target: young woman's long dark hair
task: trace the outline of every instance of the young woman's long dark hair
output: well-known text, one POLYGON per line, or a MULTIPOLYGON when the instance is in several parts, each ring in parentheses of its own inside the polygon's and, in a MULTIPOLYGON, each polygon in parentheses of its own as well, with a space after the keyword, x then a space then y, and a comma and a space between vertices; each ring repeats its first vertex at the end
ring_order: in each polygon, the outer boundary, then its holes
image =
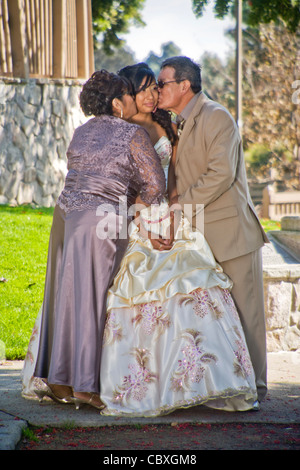
MULTIPOLYGON (((129 79, 133 87, 134 93, 136 94, 148 88, 151 83, 156 80, 155 75, 151 68, 145 63, 142 62, 140 63, 122 68, 118 73, 122 77, 129 79), (145 85, 141 85, 145 77, 146 77, 145 85)), ((177 136, 172 125, 171 116, 169 112, 161 109, 156 109, 152 114, 153 121, 157 122, 165 131, 172 145, 176 144, 177 136)))

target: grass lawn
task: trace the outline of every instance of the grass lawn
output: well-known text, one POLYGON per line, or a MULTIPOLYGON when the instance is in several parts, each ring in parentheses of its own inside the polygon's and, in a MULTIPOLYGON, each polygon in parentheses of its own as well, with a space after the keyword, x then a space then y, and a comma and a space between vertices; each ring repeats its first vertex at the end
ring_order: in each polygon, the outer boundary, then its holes
MULTIPOLYGON (((11 207, 4 205, 0 206, 0 333, 0 360, 1 358, 1 346, 5 348, 5 356, 7 360, 21 359, 25 357, 32 329, 43 300, 43 295, 49 238, 52 220, 53 208, 33 208, 29 206, 11 207)), ((280 223, 267 220, 261 220, 266 231, 273 230, 280 230, 280 223)))
POLYGON ((1 349, 5 348, 5 358, 11 360, 24 358, 34 323, 42 303, 49 238, 52 220, 53 208, 42 208, 34 209, 29 206, 11 207, 3 205, 0 210, 0 333, 1 349))
POLYGON ((260 219, 260 221, 263 227, 266 232, 270 231, 274 231, 282 229, 281 228, 281 223, 278 221, 274 221, 267 219, 260 219))

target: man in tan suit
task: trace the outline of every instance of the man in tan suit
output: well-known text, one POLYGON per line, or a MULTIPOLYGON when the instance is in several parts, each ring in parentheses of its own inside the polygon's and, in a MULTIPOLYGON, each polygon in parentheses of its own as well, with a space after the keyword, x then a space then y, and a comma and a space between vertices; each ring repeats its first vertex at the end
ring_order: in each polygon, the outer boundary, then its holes
POLYGON ((232 295, 239 313, 256 376, 256 380, 259 402, 265 397, 267 391, 266 368, 266 341, 264 307, 261 247, 268 241, 255 212, 248 188, 241 138, 235 122, 229 112, 222 106, 206 97, 201 90, 201 74, 199 66, 186 57, 173 57, 163 62, 158 79, 159 99, 159 107, 172 111, 185 123, 180 135, 176 157, 176 161, 172 162, 170 170, 176 172, 177 200, 183 208, 187 204, 192 210, 193 227, 197 225, 197 210, 204 204, 204 234, 214 254, 216 259, 233 282, 232 295))

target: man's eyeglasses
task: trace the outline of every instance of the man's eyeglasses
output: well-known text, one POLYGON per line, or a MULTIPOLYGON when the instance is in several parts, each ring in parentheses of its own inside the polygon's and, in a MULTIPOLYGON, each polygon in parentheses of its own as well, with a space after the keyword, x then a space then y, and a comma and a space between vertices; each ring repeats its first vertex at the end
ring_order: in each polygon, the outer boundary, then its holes
POLYGON ((158 80, 157 84, 157 88, 158 88, 162 89, 166 84, 173 83, 179 83, 184 80, 176 80, 168 81, 164 82, 160 80, 158 80))

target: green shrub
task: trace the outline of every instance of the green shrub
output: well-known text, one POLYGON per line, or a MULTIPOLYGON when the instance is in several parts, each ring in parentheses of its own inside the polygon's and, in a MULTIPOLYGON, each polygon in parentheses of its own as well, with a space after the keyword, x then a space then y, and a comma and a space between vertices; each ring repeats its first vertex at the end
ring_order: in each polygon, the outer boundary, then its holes
POLYGON ((245 151, 245 160, 247 169, 249 175, 257 175, 266 176, 266 175, 271 167, 272 158, 273 154, 268 148, 260 144, 256 144, 251 146, 248 150, 245 151))

